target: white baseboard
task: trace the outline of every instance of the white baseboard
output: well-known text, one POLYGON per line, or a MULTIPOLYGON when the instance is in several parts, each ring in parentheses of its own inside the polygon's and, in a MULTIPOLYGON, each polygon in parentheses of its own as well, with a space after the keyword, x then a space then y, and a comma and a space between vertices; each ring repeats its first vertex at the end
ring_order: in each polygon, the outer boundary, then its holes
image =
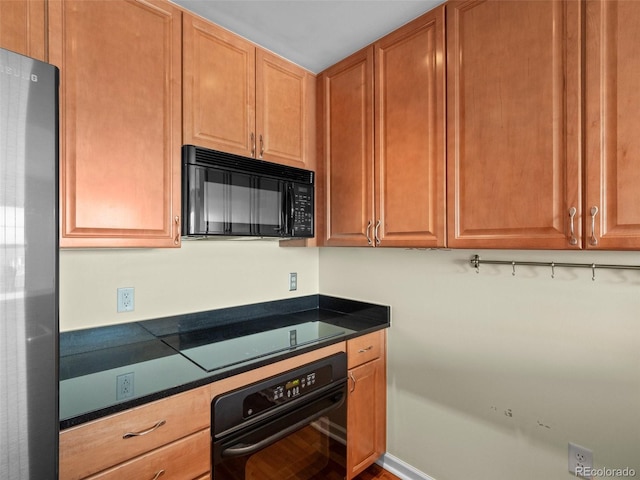
POLYGON ((386 452, 376 463, 381 466, 386 470, 404 480, 435 480, 434 478, 418 470, 412 466, 406 463, 394 456, 386 452))

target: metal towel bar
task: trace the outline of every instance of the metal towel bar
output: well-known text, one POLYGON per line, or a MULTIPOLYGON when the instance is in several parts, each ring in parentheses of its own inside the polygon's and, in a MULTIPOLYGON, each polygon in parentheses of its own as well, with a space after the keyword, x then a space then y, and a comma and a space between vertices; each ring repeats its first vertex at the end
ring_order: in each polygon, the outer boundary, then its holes
POLYGON ((551 268, 551 273, 552 279, 555 275, 555 268, 559 267, 574 268, 588 268, 592 270, 592 280, 595 280, 595 270, 600 269, 640 270, 640 265, 623 265, 607 264, 585 263, 550 262, 522 261, 491 260, 481 259, 479 255, 474 255, 470 261, 471 266, 476 269, 476 272, 479 273, 479 268, 481 264, 505 265, 511 265, 513 270, 512 275, 515 275, 515 266, 538 266, 551 268))

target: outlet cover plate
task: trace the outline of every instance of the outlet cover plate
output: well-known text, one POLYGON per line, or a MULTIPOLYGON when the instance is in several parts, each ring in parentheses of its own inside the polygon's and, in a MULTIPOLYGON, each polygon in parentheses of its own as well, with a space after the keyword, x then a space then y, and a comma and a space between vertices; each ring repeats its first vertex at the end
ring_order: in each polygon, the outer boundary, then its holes
POLYGON ((125 288, 117 288, 117 313, 125 312, 129 312, 134 310, 134 287, 129 287, 125 288))
POLYGON ((573 443, 568 443, 568 460, 569 472, 577 476, 578 477, 590 479, 591 478, 591 471, 593 468, 593 452, 586 448, 573 443))
POLYGON ((134 397, 134 372, 124 374, 116 376, 116 400, 122 400, 134 397))

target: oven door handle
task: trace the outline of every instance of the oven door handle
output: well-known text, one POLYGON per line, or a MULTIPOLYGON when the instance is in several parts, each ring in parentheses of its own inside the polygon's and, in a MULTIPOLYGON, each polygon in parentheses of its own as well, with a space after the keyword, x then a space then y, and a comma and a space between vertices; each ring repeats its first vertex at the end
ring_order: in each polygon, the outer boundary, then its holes
POLYGON ((286 427, 274 434, 253 444, 239 444, 225 448, 221 453, 221 456, 226 458, 239 456, 250 455, 269 446, 312 422, 333 410, 340 407, 344 403, 345 397, 344 391, 340 391, 339 395, 337 395, 332 399, 334 403, 331 405, 309 415, 296 423, 286 427))

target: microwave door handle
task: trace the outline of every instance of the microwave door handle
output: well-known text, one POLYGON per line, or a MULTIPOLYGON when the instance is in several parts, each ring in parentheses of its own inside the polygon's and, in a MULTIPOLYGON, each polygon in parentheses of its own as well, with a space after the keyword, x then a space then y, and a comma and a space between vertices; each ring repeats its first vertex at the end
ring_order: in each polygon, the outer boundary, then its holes
POLYGON ((282 193, 283 193, 282 197, 283 201, 282 202, 280 215, 281 221, 280 229, 279 230, 281 235, 286 235, 288 231, 288 220, 287 216, 288 206, 288 189, 286 184, 282 184, 282 193))
POLYGON ((293 217, 290 212, 293 210, 292 185, 288 183, 284 183, 284 200, 282 210, 282 216, 283 222, 281 233, 284 236, 291 236, 293 228, 293 217))
POLYGON ((295 216, 294 190, 294 185, 290 184, 288 186, 289 214, 289 219, 290 225, 288 225, 287 231, 289 235, 293 236, 294 232, 295 216))

